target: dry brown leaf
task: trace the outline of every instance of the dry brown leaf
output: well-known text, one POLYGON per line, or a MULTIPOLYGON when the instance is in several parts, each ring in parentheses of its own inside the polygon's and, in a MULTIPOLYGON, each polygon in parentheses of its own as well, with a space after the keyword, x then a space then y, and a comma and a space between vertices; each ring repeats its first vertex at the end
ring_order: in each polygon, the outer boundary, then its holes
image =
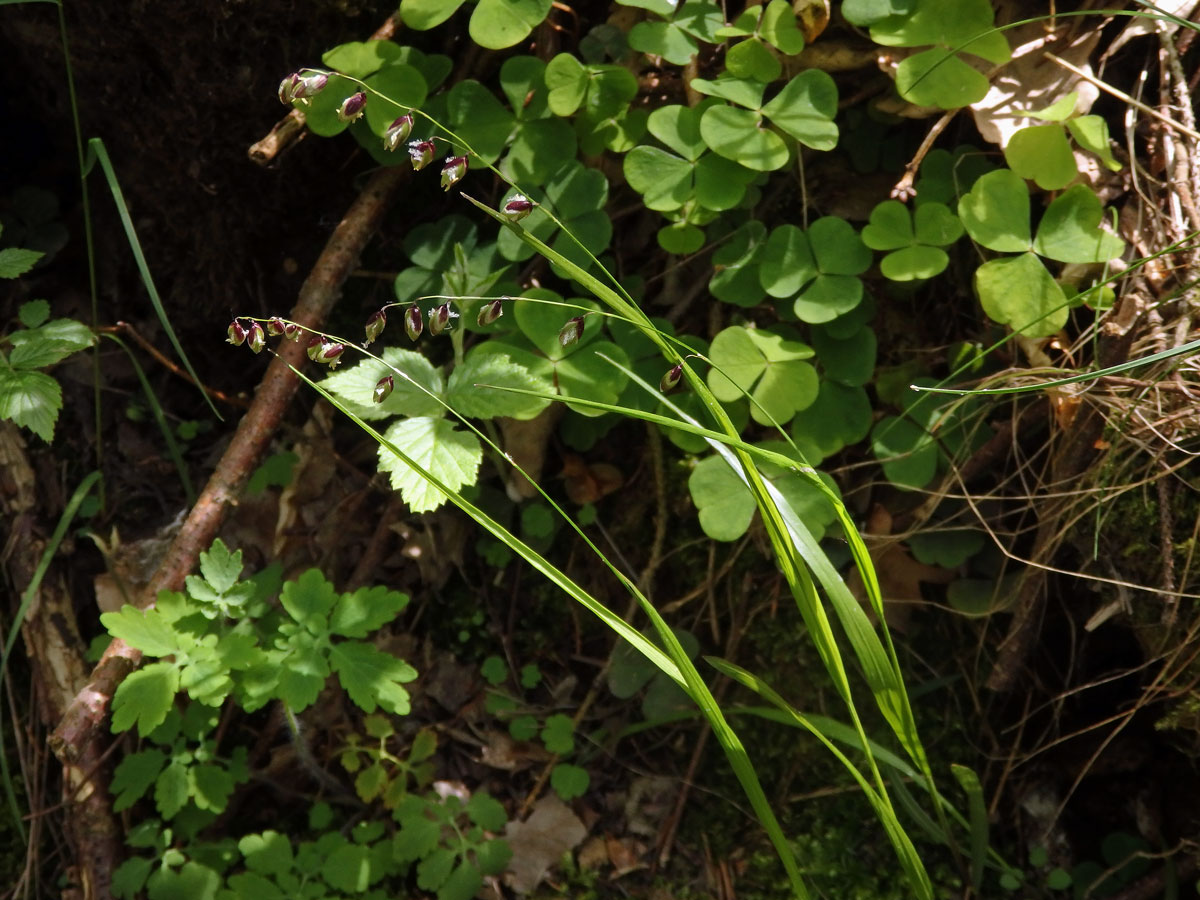
POLYGON ((532 892, 561 857, 580 843, 586 835, 586 829, 581 820, 556 796, 552 794, 540 798, 529 817, 524 821, 510 821, 505 828, 505 837, 513 854, 504 881, 512 890, 522 894, 532 892))
POLYGON ((566 454, 563 459, 563 469, 561 474, 564 481, 564 489, 569 499, 574 503, 580 505, 595 502, 620 488, 624 482, 624 478, 619 469, 608 463, 587 463, 580 457, 574 454, 566 454))
POLYGON ((1015 131, 1027 126, 1047 124, 1041 120, 1028 117, 1027 112, 1043 110, 1073 91, 1078 92, 1075 114, 1086 114, 1099 96, 1098 88, 1047 58, 1044 52, 1049 51, 1086 72, 1092 72, 1088 59, 1100 36, 1100 28, 1088 29, 1069 42, 1048 40, 1043 23, 1038 22, 1019 27, 1007 33, 1013 48, 1013 58, 994 75, 988 95, 970 107, 977 127, 985 139, 1004 148, 1015 131))
POLYGON ((811 44, 823 33, 830 21, 831 11, 829 0, 801 0, 793 6, 806 44, 811 44))
MULTIPOLYGON (((900 541, 885 537, 892 532, 892 516, 881 504, 876 504, 869 515, 864 540, 876 569, 888 627, 905 632, 912 606, 923 601, 920 585, 924 583, 945 584, 957 578, 954 572, 935 566, 926 565, 914 559, 900 541)), ((861 601, 866 598, 861 578, 855 568, 848 579, 848 586, 861 601)))

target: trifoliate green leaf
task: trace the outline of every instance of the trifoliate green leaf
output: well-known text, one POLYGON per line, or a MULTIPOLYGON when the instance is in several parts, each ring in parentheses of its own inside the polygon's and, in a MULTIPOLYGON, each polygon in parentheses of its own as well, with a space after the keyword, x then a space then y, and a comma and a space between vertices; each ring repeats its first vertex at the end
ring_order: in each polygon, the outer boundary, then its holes
POLYGON ((808 464, 817 465, 846 446, 853 445, 864 439, 870 431, 873 414, 870 400, 863 388, 846 386, 830 380, 822 380, 816 401, 807 408, 797 413, 791 424, 792 437, 808 464))
POLYGON ((838 97, 836 84, 828 73, 815 68, 806 70, 791 79, 777 95, 762 108, 762 112, 775 125, 806 146, 821 150, 832 150, 838 139, 838 127, 833 121, 837 111, 838 97))
POLYGON ((751 79, 764 83, 771 83, 779 77, 782 71, 782 65, 779 61, 759 38, 752 36, 735 44, 728 49, 725 62, 726 70, 735 77, 751 79))
POLYGON ((463 0, 401 0, 399 12, 402 20, 408 27, 421 31, 431 29, 445 21, 462 5, 463 0))
POLYGON ((1111 171, 1119 171, 1122 167, 1112 154, 1107 122, 1099 115, 1086 115, 1067 121, 1066 126, 1080 147, 1100 158, 1111 171))
POLYGON ((759 32, 764 39, 786 55, 795 55, 803 50, 805 43, 803 34, 798 27, 793 5, 787 0, 772 0, 767 5, 759 25, 759 32))
POLYGON ((709 283, 710 292, 720 300, 745 307, 753 306, 762 300, 762 289, 760 281, 758 262, 765 249, 766 227, 754 219, 743 225, 713 253, 714 274, 709 283))
POLYGON ((719 333, 712 343, 709 355, 714 367, 708 374, 708 383, 716 397, 723 402, 731 402, 748 393, 751 398, 751 417, 761 424, 786 424, 799 409, 804 409, 816 399, 819 383, 815 370, 806 360, 813 356, 813 350, 805 344, 766 330, 750 329, 734 326, 719 333))
POLYGON ((530 34, 533 29, 545 19, 551 8, 551 0, 480 0, 473 13, 469 25, 469 33, 473 41, 482 47, 493 50, 503 49, 517 44, 530 34))
POLYGON ((704 112, 701 122, 701 133, 707 145, 717 154, 755 171, 772 171, 784 167, 790 155, 786 144, 778 134, 764 127, 761 115, 754 111, 727 106, 712 106, 704 112))

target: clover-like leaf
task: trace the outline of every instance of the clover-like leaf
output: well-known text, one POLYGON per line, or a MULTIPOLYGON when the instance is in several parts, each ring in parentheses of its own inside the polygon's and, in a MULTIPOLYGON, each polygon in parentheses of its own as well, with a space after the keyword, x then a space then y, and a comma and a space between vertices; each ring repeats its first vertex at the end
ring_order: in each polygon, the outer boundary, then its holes
POLYGON ((883 258, 880 265, 882 273, 891 280, 902 281, 928 278, 940 273, 948 266, 949 257, 941 247, 952 243, 963 234, 962 222, 943 204, 931 201, 916 208, 911 215, 907 207, 895 200, 887 200, 873 208, 869 224, 863 228, 862 237, 864 244, 874 249, 892 251, 883 258))
POLYGON ((467 147, 471 147, 475 152, 471 157, 471 165, 481 164, 489 165, 495 162, 503 151, 515 126, 515 117, 490 91, 477 81, 468 79, 458 82, 449 92, 446 99, 451 128, 464 141, 453 145, 455 154, 468 152, 467 147))
POLYGON ((803 144, 818 150, 831 150, 838 142, 838 129, 833 120, 837 112, 838 95, 836 85, 831 76, 822 70, 813 68, 805 70, 791 79, 777 95, 762 108, 762 112, 775 125, 803 144))
POLYGON ((643 21, 635 24, 630 30, 628 36, 629 45, 632 49, 651 55, 658 56, 675 65, 686 65, 698 49, 698 41, 672 21, 643 21))
POLYGON ((751 416, 757 422, 765 424, 788 422, 798 410, 804 409, 816 399, 819 383, 815 370, 806 360, 813 356, 813 349, 800 342, 770 331, 734 326, 721 331, 713 341, 709 354, 714 366, 708 375, 708 383, 715 396, 723 402, 731 402, 748 393, 751 398, 751 416))
POLYGON ((753 306, 763 298, 757 263, 766 239, 766 227, 754 219, 742 225, 713 255, 714 274, 709 283, 709 289, 714 296, 723 301, 745 307, 753 306))
POLYGON ((812 330, 813 347, 828 378, 848 386, 861 386, 870 381, 874 373, 877 345, 875 334, 870 327, 864 326, 849 337, 839 339, 820 326, 814 326, 812 330))
POLYGON ((767 48, 764 42, 756 36, 752 36, 739 42, 728 49, 725 60, 726 70, 735 77, 751 79, 765 83, 770 83, 777 79, 782 71, 782 64, 767 48))
MULTIPOLYGON (((702 529, 712 540, 729 541, 736 540, 747 530, 757 507, 749 488, 723 457, 714 454, 698 463, 689 477, 689 491, 698 510, 702 529)), ((824 493, 802 475, 767 464, 762 467, 762 474, 777 487, 817 540, 823 536, 825 528, 836 519, 836 512, 824 493)), ((791 448, 780 440, 763 443, 764 448, 791 455, 791 448)), ((821 480, 836 491, 833 480, 821 472, 821 480)))
POLYGON ((936 473, 939 451, 933 437, 920 425, 910 419, 893 416, 889 416, 880 420, 872 431, 871 438, 872 450, 881 463, 885 477, 896 486, 903 488, 919 489, 929 483, 936 473))
POLYGON ((399 11, 401 18, 405 25, 416 30, 430 30, 445 21, 462 5, 463 0, 401 0, 399 11))
POLYGON ((1065 293, 1035 254, 1029 252, 1016 256, 990 260, 978 268, 975 274, 975 286, 985 312, 995 321, 1008 325, 1021 334, 1031 337, 1040 337, 1054 334, 1066 323, 1069 311, 1065 293))
POLYGON ((978 179, 970 191, 961 198, 958 205, 958 213, 969 235, 977 242, 990 249, 1002 252, 1023 252, 1031 249, 1030 206, 1028 189, 1020 176, 1007 168, 987 173, 978 179))
POLYGON ((1023 178, 1033 180, 1042 190, 1058 190, 1070 183, 1078 174, 1075 159, 1062 125, 1055 124, 1029 126, 1019 129, 1012 135, 1004 149, 1005 159, 1011 169, 1023 178))
POLYGON ((756 171, 772 171, 783 167, 789 159, 789 152, 785 143, 779 135, 765 127, 761 114, 750 110, 726 106, 713 106, 706 110, 701 121, 701 133, 707 145, 717 154, 756 171))
POLYGON ((809 407, 798 412, 791 422, 791 433, 794 441, 808 463, 815 465, 844 448, 863 440, 870 431, 873 415, 870 400, 862 387, 850 387, 831 380, 822 380, 817 398, 809 407))
MULTIPOLYGON (((455 490, 475 483, 482 458, 482 449, 475 435, 455 428, 453 423, 441 418, 413 417, 399 420, 388 428, 385 439, 410 458, 416 466, 438 479, 450 489, 455 490)), ((400 491, 405 502, 413 513, 429 512, 442 505, 447 499, 442 491, 430 484, 381 443, 378 452, 380 470, 388 474, 393 488, 400 491)))
POLYGON ((1066 126, 1080 147, 1097 156, 1112 171, 1118 171, 1123 167, 1114 157, 1110 146, 1108 125, 1105 119, 1097 115, 1088 115, 1068 120, 1066 126))
POLYGON ((1039 225, 1033 249, 1042 256, 1068 263, 1093 263, 1104 262, 1119 256, 1124 250, 1124 241, 1111 231, 1100 227, 1103 220, 1103 208, 1100 199, 1086 185, 1076 185, 1059 195, 1048 207, 1039 225))
POLYGON ((479 0, 469 23, 469 33, 475 43, 487 49, 496 50, 507 48, 520 42, 539 24, 545 19, 551 8, 551 0, 479 0))

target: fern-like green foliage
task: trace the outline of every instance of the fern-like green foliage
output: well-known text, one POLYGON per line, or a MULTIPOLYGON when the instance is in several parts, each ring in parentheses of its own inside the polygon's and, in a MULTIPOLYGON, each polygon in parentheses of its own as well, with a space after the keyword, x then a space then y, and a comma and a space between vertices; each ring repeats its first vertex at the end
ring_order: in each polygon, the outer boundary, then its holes
POLYGON ((232 551, 219 539, 200 558, 200 574, 188 577, 184 592, 162 592, 154 608, 145 611, 129 605, 100 617, 109 633, 159 661, 147 665, 124 680, 113 698, 113 731, 121 732, 136 725, 141 736, 147 737, 165 722, 181 689, 197 702, 215 708, 231 696, 249 712, 276 698, 285 702, 295 713, 314 703, 330 674, 336 674, 351 700, 369 713, 381 708, 398 715, 409 712, 409 696, 403 684, 416 678, 416 669, 362 639, 396 617, 409 601, 407 595, 377 586, 339 594, 316 568, 280 587, 278 567, 269 568, 250 579, 242 580, 242 551, 232 551), (268 602, 278 594, 282 611, 268 602))

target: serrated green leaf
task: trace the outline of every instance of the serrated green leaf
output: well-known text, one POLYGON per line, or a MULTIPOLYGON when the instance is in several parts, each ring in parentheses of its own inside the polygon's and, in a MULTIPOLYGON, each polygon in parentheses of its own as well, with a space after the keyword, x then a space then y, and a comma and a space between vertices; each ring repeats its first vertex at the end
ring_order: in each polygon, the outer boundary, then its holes
POLYGON ((281 605, 296 622, 303 626, 313 635, 324 635, 328 629, 328 618, 337 599, 337 592, 324 576, 320 569, 314 567, 309 569, 296 578, 285 583, 280 596, 281 605))
POLYGON ((243 872, 229 876, 228 884, 236 900, 288 900, 288 895, 274 882, 255 873, 249 872, 243 872))
POLYGON ((1048 207, 1039 225, 1033 249, 1040 255, 1065 263, 1095 263, 1108 261, 1124 253, 1125 242, 1116 235, 1100 226, 1105 218, 1101 200, 1086 185, 1075 185, 1058 196, 1048 207))
POLYGON ((560 763, 551 770, 551 786, 562 800, 569 801, 581 796, 586 792, 590 782, 590 777, 587 771, 581 767, 566 763, 560 763))
POLYGON ((33 267, 45 254, 38 251, 9 247, 0 250, 0 278, 16 278, 30 271, 33 267))
POLYGON ((118 813, 128 808, 144 795, 160 774, 166 761, 166 755, 158 749, 150 749, 129 754, 119 763, 113 773, 110 789, 114 795, 113 810, 118 813))
POLYGON ((162 770, 155 783, 154 797, 157 808, 164 819, 169 820, 175 817, 187 802, 189 794, 188 767, 177 760, 173 760, 162 770))
POLYGON ((505 388, 512 387, 527 390, 552 390, 552 384, 536 376, 526 368, 502 352, 481 354, 473 352, 468 354, 463 364, 455 368, 450 377, 447 394, 448 403, 461 415, 469 417, 492 418, 503 416, 524 420, 533 418, 546 408, 548 401, 507 392, 505 388))
MULTIPOLYGON (((382 361, 366 358, 353 365, 330 374, 321 383, 353 412, 368 421, 399 415, 434 416, 443 414, 444 410, 440 403, 425 391, 438 396, 445 390, 445 384, 441 374, 421 353, 388 346, 380 354, 382 361), (394 387, 391 395, 381 403, 372 403, 372 397, 377 381, 389 374, 393 376, 394 387)), ((399 326, 402 310, 394 309, 395 326, 399 326)))
POLYGON ((290 871, 295 863, 291 839, 286 835, 270 829, 259 834, 251 834, 239 839, 238 847, 245 859, 248 867, 256 872, 268 875, 277 875, 290 871))
POLYGON ((329 654, 329 663, 352 701, 370 714, 379 706, 395 715, 406 715, 410 709, 409 693, 400 685, 416 678, 417 672, 409 664, 366 643, 344 642, 333 646, 329 654))
POLYGON ((983 264, 975 273, 975 286, 985 312, 995 321, 1009 325, 1021 334, 1031 337, 1040 337, 1054 334, 1066 323, 1069 312, 1064 291, 1033 252, 1015 256, 991 260, 983 264))
POLYGON ((45 299, 24 302, 18 309, 18 319, 25 328, 32 329, 41 325, 48 319, 50 311, 50 305, 45 299))
POLYGON ((1057 190, 1069 184, 1078 174, 1074 156, 1062 126, 1058 124, 1026 126, 1014 132, 1004 149, 1005 159, 1011 169, 1023 178, 1033 180, 1042 190, 1057 190))
POLYGON ((178 635, 165 620, 161 612, 156 609, 143 610, 126 604, 118 612, 101 613, 101 623, 112 636, 120 639, 148 656, 161 657, 173 654, 180 648, 178 635))
POLYGON ((498 832, 503 829, 507 821, 507 815, 502 804, 485 791, 476 791, 467 802, 465 810, 471 821, 487 831, 498 832))
POLYGON ((189 769, 189 792, 198 808, 216 813, 223 812, 236 786, 235 780, 225 768, 215 765, 202 764, 193 766, 189 769))
POLYGON ((327 856, 321 867, 321 877, 336 890, 348 893, 363 893, 370 884, 369 848, 345 842, 344 838, 327 856))
POLYGON ((329 622, 329 629, 331 633, 353 638, 364 638, 395 618, 409 604, 409 595, 382 586, 362 587, 351 593, 342 593, 338 599, 329 622))
POLYGON ((208 551, 202 551, 199 555, 199 567, 201 575, 208 584, 219 593, 225 593, 237 583, 243 570, 242 550, 231 551, 220 538, 216 538, 208 551))
POLYGON ((574 748, 574 723, 571 717, 561 714, 554 714, 546 719, 545 724, 541 732, 541 738, 548 751, 560 755, 570 754, 574 748))
POLYGON ((141 891, 154 865, 154 859, 134 856, 127 859, 118 866, 113 873, 111 887, 114 896, 123 900, 133 900, 141 891))
MULTIPOLYGON (((453 423, 441 418, 415 417, 396 421, 385 433, 386 440, 393 444, 423 469, 430 472, 452 490, 475 483, 482 458, 482 449, 477 438, 471 433, 456 429, 453 423)), ((441 491, 433 487, 381 444, 378 451, 380 470, 388 474, 393 488, 400 491, 405 502, 413 513, 429 512, 443 504, 447 498, 441 491)))
POLYGON ((457 856, 454 852, 448 849, 439 847, 435 849, 422 859, 417 868, 417 886, 424 890, 436 890, 441 887, 449 876, 457 856))
POLYGON ((8 419, 20 426, 28 428, 49 444, 53 439, 55 425, 62 406, 61 388, 55 379, 39 371, 19 371, 2 367, 0 371, 0 420, 8 419))
POLYGON ((221 881, 220 875, 211 868, 193 861, 187 861, 177 870, 163 867, 151 874, 147 881, 147 895, 150 900, 215 900, 221 881))
POLYGON ((315 703, 330 673, 329 666, 323 653, 311 645, 302 643, 291 647, 278 660, 277 682, 273 687, 274 695, 283 700, 295 712, 300 712, 315 703))
POLYGON ((839 130, 833 120, 837 112, 838 95, 836 85, 829 73, 816 69, 807 69, 791 79, 777 95, 762 108, 762 112, 775 125, 803 144, 818 150, 832 150, 837 143, 839 130))
POLYGON ((990 249, 1002 252, 1023 252, 1031 249, 1030 206, 1028 190, 1020 176, 1008 169, 1002 169, 985 174, 976 181, 974 187, 959 200, 958 213, 969 235, 977 242, 990 249))
POLYGON ((475 848, 476 858, 480 871, 486 875, 498 875, 505 871, 513 854, 507 842, 501 839, 486 840, 475 848))

